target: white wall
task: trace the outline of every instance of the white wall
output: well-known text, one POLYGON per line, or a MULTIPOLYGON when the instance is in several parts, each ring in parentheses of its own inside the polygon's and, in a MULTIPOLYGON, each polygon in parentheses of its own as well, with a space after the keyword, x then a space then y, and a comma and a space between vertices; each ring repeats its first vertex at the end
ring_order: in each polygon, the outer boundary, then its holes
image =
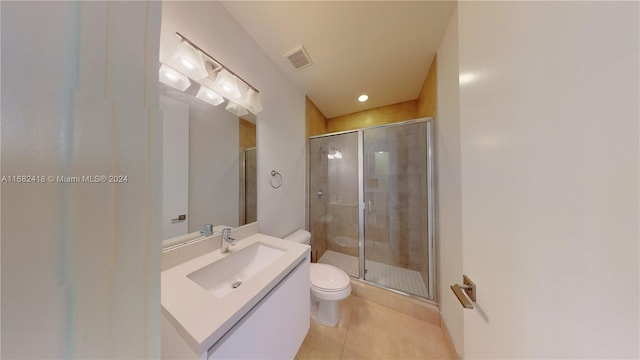
POLYGON ((459 7, 459 65, 461 74, 472 74, 476 79, 460 87, 460 132, 461 140, 463 245, 464 272, 474 280, 478 288, 477 309, 464 311, 464 353, 467 358, 639 358, 639 316, 639 147, 639 4, 635 2, 460 2, 459 7))
MULTIPOLYGON (((257 115, 258 181, 258 219, 261 232, 275 236, 284 236, 305 225, 305 102, 304 93, 291 84, 287 79, 219 2, 199 2, 183 1, 163 3, 160 59, 168 59, 178 42, 175 32, 181 33, 260 90, 264 111, 257 115), (283 177, 283 185, 278 189, 274 189, 269 185, 270 173, 272 169, 280 172, 283 177)), ((229 175, 236 176, 237 172, 229 175)))
POLYGON ((160 300, 159 282, 160 260, 160 192, 161 166, 157 166, 160 138, 157 83, 160 6, 156 3, 135 2, 99 3, 73 2, 2 2, 2 175, 127 175, 128 182, 120 184, 96 183, 63 184, 59 183, 2 184, 2 358, 150 358, 159 356, 160 300))
POLYGON ((458 48, 458 11, 454 10, 438 50, 437 80, 437 106, 438 112, 436 128, 437 179, 438 239, 438 289, 441 317, 447 329, 458 354, 462 359, 464 346, 463 309, 449 286, 462 281, 462 230, 461 185, 460 134, 459 99, 458 48))

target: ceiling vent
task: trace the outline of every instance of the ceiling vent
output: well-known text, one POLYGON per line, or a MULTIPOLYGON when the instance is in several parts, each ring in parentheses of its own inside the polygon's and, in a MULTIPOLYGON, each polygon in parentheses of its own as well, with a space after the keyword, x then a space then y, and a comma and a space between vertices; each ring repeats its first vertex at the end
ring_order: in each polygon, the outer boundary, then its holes
POLYGON ((284 54, 284 55, 291 63, 296 70, 300 70, 309 66, 313 63, 312 62, 309 56, 304 47, 301 45, 292 49, 284 54))

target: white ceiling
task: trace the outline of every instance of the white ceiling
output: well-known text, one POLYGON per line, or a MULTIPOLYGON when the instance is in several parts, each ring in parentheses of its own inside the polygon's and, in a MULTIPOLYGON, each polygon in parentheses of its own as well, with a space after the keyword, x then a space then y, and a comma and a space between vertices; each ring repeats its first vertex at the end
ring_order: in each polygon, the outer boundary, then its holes
POLYGON ((292 81, 311 99, 328 118, 417 98, 431 62, 456 4, 454 1, 242 1, 222 1, 225 7, 292 81), (304 45, 313 62, 311 66, 297 71, 282 54, 299 45, 304 45), (361 93, 369 94, 369 101, 363 104, 356 100, 361 93))

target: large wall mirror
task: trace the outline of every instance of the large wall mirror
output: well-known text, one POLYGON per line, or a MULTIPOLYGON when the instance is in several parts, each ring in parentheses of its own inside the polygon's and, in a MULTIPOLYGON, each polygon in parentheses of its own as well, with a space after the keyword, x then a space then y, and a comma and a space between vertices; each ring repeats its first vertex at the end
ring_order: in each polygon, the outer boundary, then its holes
POLYGON ((212 224, 216 230, 222 227, 235 227, 256 221, 257 203, 256 180, 256 165, 257 161, 255 116, 250 114, 240 118, 226 111, 224 106, 215 107, 194 97, 196 89, 189 88, 184 92, 160 84, 160 103, 163 116, 163 237, 165 245, 175 243, 174 239, 191 234, 197 235, 207 224, 212 224))

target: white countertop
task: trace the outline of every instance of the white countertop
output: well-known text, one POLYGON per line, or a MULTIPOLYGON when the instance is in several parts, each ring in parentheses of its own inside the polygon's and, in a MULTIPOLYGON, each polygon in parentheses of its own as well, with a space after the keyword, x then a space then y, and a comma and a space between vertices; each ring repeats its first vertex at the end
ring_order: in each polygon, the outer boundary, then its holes
POLYGON ((274 287, 309 254, 310 246, 257 233, 238 241, 237 245, 230 248, 230 252, 222 255, 218 249, 163 271, 161 275, 161 304, 163 313, 196 354, 201 354, 209 349, 274 287), (251 245, 256 242, 262 242, 272 247, 286 251, 283 255, 231 293, 222 298, 218 298, 187 277, 187 275, 229 255, 251 245))

